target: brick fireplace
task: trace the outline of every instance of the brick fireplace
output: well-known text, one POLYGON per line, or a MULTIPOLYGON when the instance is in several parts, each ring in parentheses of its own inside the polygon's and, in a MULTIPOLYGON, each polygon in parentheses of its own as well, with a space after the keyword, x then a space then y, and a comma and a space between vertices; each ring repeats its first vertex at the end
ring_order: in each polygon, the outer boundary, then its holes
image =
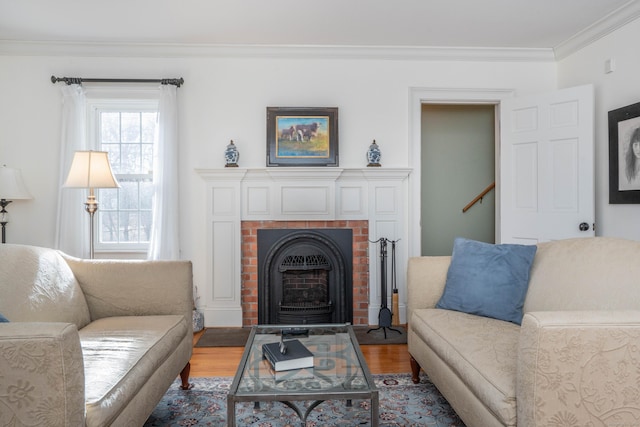
POLYGON ((271 229, 348 229, 352 231, 352 300, 353 324, 368 325, 368 292, 369 272, 368 249, 369 241, 368 220, 350 220, 348 221, 245 221, 241 222, 242 244, 242 279, 241 292, 243 319, 243 326, 251 326, 259 323, 259 313, 258 304, 260 299, 258 289, 258 230, 271 229))
MULTIPOLYGON (((204 314, 206 327, 231 326, 251 326, 259 323, 258 260, 257 238, 259 229, 352 229, 352 272, 351 315, 353 324, 376 325, 383 297, 390 305, 390 295, 382 295, 380 288, 380 267, 375 244, 369 243, 382 237, 399 241, 397 263, 399 272, 405 269, 409 238, 407 201, 409 169, 392 168, 270 167, 247 169, 242 168, 196 169, 203 182, 202 213, 202 249, 194 259, 194 281, 198 287, 198 307, 204 314)), ((403 274, 398 274, 400 320, 406 322, 406 286, 403 274)), ((318 276, 304 279, 322 281, 322 273, 318 271, 318 276)))

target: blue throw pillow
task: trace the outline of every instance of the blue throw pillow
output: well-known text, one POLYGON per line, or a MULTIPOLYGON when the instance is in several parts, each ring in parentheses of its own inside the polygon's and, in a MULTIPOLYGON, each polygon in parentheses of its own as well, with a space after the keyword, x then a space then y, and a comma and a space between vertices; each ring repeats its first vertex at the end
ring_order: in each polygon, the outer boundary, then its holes
POLYGON ((2 323, 9 322, 9 320, 0 313, 0 323, 2 323))
POLYGON ((492 244, 461 238, 455 238, 451 262, 448 272, 444 292, 436 306, 438 308, 453 310, 508 321, 521 325, 523 314, 523 307, 529 283, 530 271, 537 248, 535 245, 499 244, 492 244))

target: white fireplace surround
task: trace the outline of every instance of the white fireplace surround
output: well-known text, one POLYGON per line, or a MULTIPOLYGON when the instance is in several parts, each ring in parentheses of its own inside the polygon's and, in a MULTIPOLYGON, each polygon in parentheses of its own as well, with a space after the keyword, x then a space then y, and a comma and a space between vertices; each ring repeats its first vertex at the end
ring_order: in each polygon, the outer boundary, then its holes
MULTIPOLYGON (((370 242, 383 237, 396 242, 396 276, 399 299, 400 323, 406 323, 406 268, 409 243, 408 184, 411 168, 367 168, 353 169, 326 167, 287 167, 254 169, 235 168, 213 169, 195 169, 203 181, 206 211, 205 215, 207 276, 205 289, 200 289, 199 309, 204 313, 206 327, 242 326, 243 318, 241 300, 242 274, 241 221, 309 221, 368 220, 370 242)), ((379 245, 369 243, 369 268, 368 317, 370 325, 378 325, 378 314, 381 306, 379 245)), ((391 309, 391 277, 387 281, 388 286, 387 305, 391 309)), ((389 245, 388 274, 391 265, 389 245)))

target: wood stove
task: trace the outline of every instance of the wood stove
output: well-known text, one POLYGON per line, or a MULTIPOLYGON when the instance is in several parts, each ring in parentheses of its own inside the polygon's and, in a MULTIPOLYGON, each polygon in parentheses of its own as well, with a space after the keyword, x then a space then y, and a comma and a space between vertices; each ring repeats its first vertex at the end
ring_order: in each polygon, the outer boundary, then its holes
POLYGON ((258 233, 258 320, 259 324, 311 324, 352 322, 353 312, 352 303, 353 297, 352 292, 352 229, 260 229, 258 233))

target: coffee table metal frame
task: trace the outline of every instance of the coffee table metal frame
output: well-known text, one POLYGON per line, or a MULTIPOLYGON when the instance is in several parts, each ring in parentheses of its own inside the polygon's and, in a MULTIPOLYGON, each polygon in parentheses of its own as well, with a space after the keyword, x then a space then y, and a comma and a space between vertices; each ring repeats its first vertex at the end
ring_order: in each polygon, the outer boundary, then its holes
POLYGON ((244 352, 227 397, 227 426, 236 426, 236 402, 254 402, 257 408, 260 402, 279 401, 293 409, 300 418, 303 427, 310 412, 326 400, 347 400, 346 404, 350 407, 352 399, 370 399, 371 419, 371 426, 377 427, 379 423, 379 394, 350 324, 328 324, 324 325, 265 325, 253 326, 245 347, 244 352), (280 331, 289 328, 300 328, 309 329, 309 338, 298 337, 314 354, 314 378, 277 383, 272 376, 265 374, 265 369, 257 365, 262 358, 261 344, 265 342, 275 342, 280 340, 280 331), (316 341, 331 336, 332 331, 341 333, 341 337, 348 336, 349 341, 342 339, 339 351, 331 348, 325 352, 317 351, 316 341), (335 370, 330 373, 331 379, 328 383, 323 378, 323 365, 335 366, 337 362, 345 365, 338 374, 335 370), (300 388, 301 382, 306 382, 311 385, 330 384, 324 388, 320 387, 300 388), (312 401, 307 408, 294 402, 312 401))

